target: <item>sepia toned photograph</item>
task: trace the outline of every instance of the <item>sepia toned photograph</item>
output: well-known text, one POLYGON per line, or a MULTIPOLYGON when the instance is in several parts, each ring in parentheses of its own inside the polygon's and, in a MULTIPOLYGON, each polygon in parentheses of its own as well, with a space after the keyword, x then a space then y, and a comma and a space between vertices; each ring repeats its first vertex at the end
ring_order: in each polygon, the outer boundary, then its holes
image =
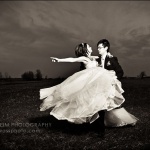
POLYGON ((150 20, 150 2, 146 1, 118 0, 119 1, 103 0, 88 1, 40 0, 1 0, 0 5, 0 105, 0 146, 2 150, 20 150, 24 149, 31 150, 128 150, 150 150, 150 122, 149 118, 150 112, 150 20))

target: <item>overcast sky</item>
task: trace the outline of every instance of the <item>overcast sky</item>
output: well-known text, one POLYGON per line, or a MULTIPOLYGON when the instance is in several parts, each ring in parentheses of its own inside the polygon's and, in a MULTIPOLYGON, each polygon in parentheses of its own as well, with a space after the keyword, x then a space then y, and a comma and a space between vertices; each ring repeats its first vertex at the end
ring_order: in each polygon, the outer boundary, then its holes
POLYGON ((52 63, 49 57, 54 56, 63 58, 66 57, 75 57, 74 49, 77 44, 84 42, 89 43, 93 48, 93 55, 98 55, 96 45, 99 40, 106 37, 111 43, 111 48, 110 50, 113 55, 118 57, 120 64, 125 72, 125 76, 137 76, 141 71, 145 71, 147 75, 150 75, 150 66, 149 68, 150 60, 150 2, 146 1, 93 1, 69 1, 13 1, 0 1, 0 72, 7 72, 12 77, 20 77, 20 75, 26 71, 35 71, 36 69, 40 69, 44 76, 52 77, 66 77, 79 70, 79 63, 52 63))

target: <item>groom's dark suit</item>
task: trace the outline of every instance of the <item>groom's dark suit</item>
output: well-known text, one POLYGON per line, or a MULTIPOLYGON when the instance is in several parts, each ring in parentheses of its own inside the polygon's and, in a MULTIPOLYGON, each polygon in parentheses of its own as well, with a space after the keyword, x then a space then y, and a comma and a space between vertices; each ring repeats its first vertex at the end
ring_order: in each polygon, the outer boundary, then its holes
MULTIPOLYGON (((120 65, 119 65, 117 57, 111 57, 111 58, 107 56, 106 55, 104 66, 105 69, 110 70, 114 70, 118 79, 120 80, 123 76, 124 73, 120 65)), ((97 59, 99 66, 101 66, 101 57, 98 58, 100 59, 97 59)))
MULTIPOLYGON (((104 68, 108 70, 112 70, 115 71, 116 75, 119 81, 121 78, 122 78, 124 73, 122 67, 119 65, 117 57, 112 57, 106 56, 104 66, 104 68)), ((100 115, 99 119, 97 120, 98 124, 98 132, 102 132, 103 135, 105 131, 104 119, 105 113, 105 111, 103 110, 101 111, 99 111, 99 115, 100 115)), ((101 62, 101 56, 97 59, 99 65, 100 67, 102 63, 101 62)), ((81 62, 80 70, 81 70, 85 69, 85 65, 82 63, 81 62)))
MULTIPOLYGON (((124 73, 122 67, 119 65, 117 57, 110 57, 106 55, 105 61, 104 64, 104 68, 108 70, 112 70, 115 71, 118 81, 119 80, 122 78, 124 73)), ((98 128, 98 132, 102 132, 104 135, 105 128, 104 121, 105 111, 103 110, 101 111, 99 111, 100 118, 99 116, 98 123, 99 127, 98 128)), ((102 63, 101 60, 101 56, 97 59, 99 65, 100 67, 102 63)))
MULTIPOLYGON (((104 66, 105 69, 110 70, 114 70, 118 79, 120 80, 123 76, 124 73, 120 65, 119 65, 117 57, 111 57, 111 58, 107 56, 106 55, 104 66)), ((82 63, 81 62, 80 70, 84 70, 85 69, 85 65, 82 63)), ((100 56, 97 60, 99 65, 100 67, 101 65, 101 58, 100 56)))

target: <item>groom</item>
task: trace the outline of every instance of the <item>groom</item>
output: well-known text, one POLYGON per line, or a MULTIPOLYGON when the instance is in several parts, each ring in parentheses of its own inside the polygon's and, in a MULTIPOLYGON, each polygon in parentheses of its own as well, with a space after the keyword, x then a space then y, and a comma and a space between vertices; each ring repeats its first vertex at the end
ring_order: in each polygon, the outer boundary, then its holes
MULTIPOLYGON (((124 73, 121 66, 119 65, 117 57, 110 56, 108 53, 110 48, 110 44, 108 40, 107 39, 103 39, 101 40, 97 43, 97 47, 99 55, 99 58, 97 59, 99 66, 104 68, 108 70, 112 70, 112 73, 116 75, 118 80, 120 80, 122 77, 124 73)), ((103 111, 99 111, 99 116, 101 116, 97 119, 98 125, 98 133, 100 137, 103 137, 105 134, 105 127, 104 122, 105 110, 101 110, 103 111)), ((83 63, 81 63, 80 70, 86 69, 85 68, 85 67, 83 63)))
MULTIPOLYGON (((101 40, 97 43, 97 47, 99 55, 99 58, 97 59, 99 66, 105 68, 105 69, 114 71, 114 72, 116 75, 119 81, 121 79, 124 73, 121 66, 119 65, 117 57, 110 57, 108 54, 110 48, 110 44, 108 40, 107 39, 103 39, 101 40)), ((97 120, 98 124, 98 133, 101 133, 102 136, 104 136, 105 132, 104 118, 105 114, 105 110, 101 110, 103 111, 99 111, 99 115, 100 115, 99 119, 97 120)))
POLYGON ((108 70, 116 71, 115 72, 115 73, 117 77, 118 81, 119 80, 121 79, 123 75, 123 71, 120 65, 119 65, 117 57, 110 57, 108 54, 110 48, 110 44, 108 40, 107 39, 103 39, 101 40, 97 43, 97 47, 99 55, 100 55, 99 58, 100 59, 97 59, 99 66, 100 66, 108 70))

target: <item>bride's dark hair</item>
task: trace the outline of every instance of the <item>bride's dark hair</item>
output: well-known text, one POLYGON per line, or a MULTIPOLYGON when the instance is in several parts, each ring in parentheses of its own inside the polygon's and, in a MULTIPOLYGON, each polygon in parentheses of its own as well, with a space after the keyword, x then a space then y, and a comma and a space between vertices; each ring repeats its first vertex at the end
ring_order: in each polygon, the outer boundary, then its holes
POLYGON ((77 45, 75 49, 75 53, 77 57, 83 56, 87 56, 87 50, 88 52, 87 47, 87 43, 82 43, 78 45, 77 45))

